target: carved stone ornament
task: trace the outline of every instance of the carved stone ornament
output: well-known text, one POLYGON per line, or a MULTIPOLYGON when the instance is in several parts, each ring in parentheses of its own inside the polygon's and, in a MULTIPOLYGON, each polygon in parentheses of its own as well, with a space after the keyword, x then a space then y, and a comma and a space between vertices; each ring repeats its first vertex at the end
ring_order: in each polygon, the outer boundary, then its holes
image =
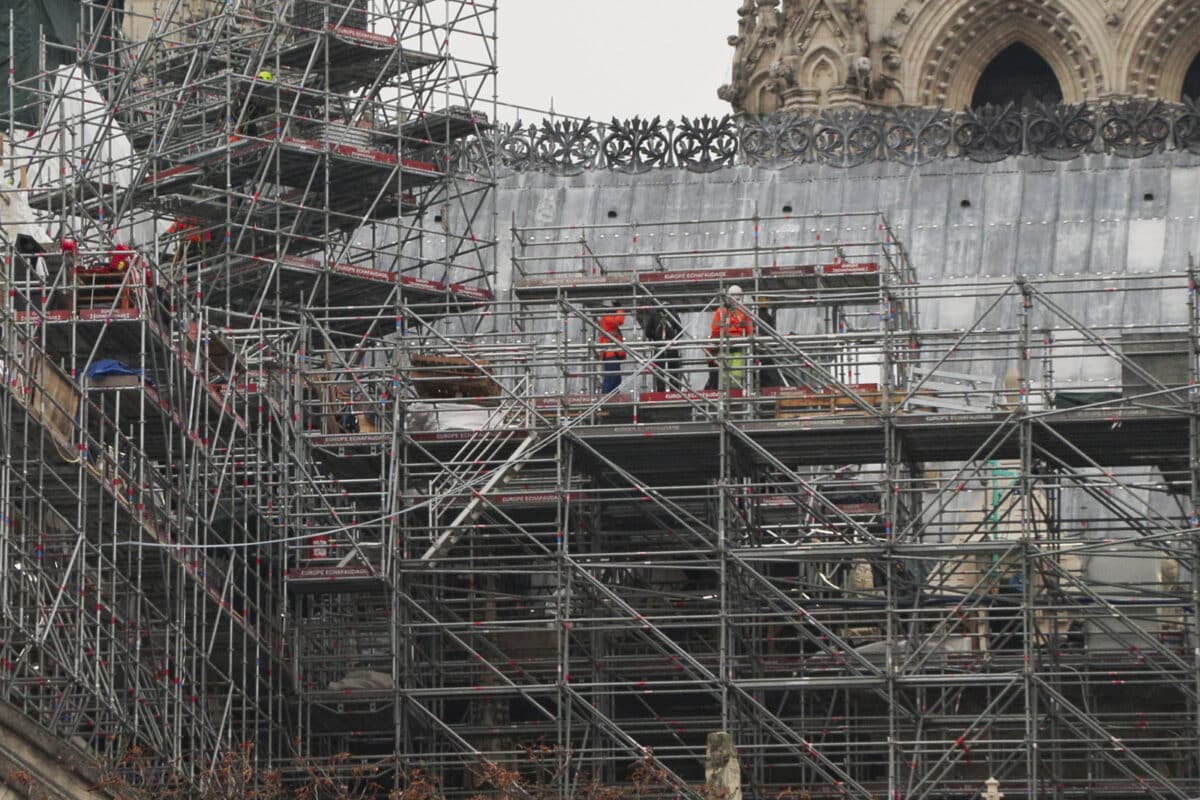
POLYGON ((1067 103, 1093 103, 1116 96, 1148 97, 1178 103, 1200 40, 1200 3, 1195 0, 743 0, 726 0, 738 12, 732 89, 722 92, 738 115, 781 111, 813 111, 854 103, 896 107, 918 105, 959 109, 969 105, 981 77, 998 56, 1018 42, 1034 50, 1052 70, 1067 103))
POLYGON ((707 796, 712 800, 742 800, 743 794, 742 790, 740 764, 732 735, 727 732, 712 732, 707 738, 705 772, 706 786, 708 790, 707 796))

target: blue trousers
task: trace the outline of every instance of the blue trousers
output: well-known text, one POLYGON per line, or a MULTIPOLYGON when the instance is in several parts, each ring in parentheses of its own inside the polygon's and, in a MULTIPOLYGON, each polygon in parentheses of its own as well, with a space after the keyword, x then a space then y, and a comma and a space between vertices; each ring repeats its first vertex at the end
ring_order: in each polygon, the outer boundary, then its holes
POLYGON ((623 359, 616 357, 605 357, 603 361, 602 393, 607 394, 617 389, 621 382, 621 368, 623 359))

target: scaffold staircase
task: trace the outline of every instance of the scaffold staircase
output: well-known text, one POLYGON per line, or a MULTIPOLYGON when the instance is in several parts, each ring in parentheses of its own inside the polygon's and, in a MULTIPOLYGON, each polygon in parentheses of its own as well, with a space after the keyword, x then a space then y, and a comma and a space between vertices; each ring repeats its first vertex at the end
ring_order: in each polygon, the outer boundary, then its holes
POLYGON ((424 562, 434 558, 457 542, 485 510, 491 496, 500 491, 528 464, 532 463, 538 438, 533 432, 503 436, 486 436, 465 444, 445 470, 430 482, 429 499, 429 530, 439 533, 421 557, 424 562), (463 496, 469 498, 461 508, 454 508, 463 496), (506 457, 502 454, 505 450, 511 450, 506 457), (521 440, 513 446, 514 437, 521 440))

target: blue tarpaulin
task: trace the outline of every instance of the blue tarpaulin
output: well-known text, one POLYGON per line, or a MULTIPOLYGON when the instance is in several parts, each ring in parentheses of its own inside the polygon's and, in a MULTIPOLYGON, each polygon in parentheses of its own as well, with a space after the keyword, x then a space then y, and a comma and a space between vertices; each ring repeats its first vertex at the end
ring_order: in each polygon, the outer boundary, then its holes
POLYGON ((85 371, 85 376, 90 379, 109 376, 122 375, 134 376, 142 374, 142 370, 134 369, 120 361, 113 359, 100 359, 90 364, 85 371))

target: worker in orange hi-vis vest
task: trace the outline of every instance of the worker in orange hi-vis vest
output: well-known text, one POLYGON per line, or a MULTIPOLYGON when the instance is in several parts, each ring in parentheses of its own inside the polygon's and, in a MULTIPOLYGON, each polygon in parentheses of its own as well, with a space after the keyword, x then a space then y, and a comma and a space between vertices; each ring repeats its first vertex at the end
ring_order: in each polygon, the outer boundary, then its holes
POLYGON ((132 248, 123 243, 116 243, 110 252, 110 258, 104 270, 109 273, 123 273, 131 266, 135 254, 132 248))
POLYGON ((714 313, 711 332, 711 338, 719 340, 728 339, 726 350, 727 354, 724 371, 727 377, 729 388, 746 388, 746 368, 748 349, 745 339, 753 335, 753 325, 751 317, 738 306, 743 296, 741 286, 733 285, 728 288, 720 306, 714 313))
POLYGON ((621 364, 625 357, 624 349, 620 345, 624 341, 621 327, 625 322, 625 315, 614 300, 612 311, 600 318, 599 324, 602 331, 599 341, 603 375, 602 382, 602 393, 608 394, 616 390, 621 382, 621 364))
POLYGON ((73 273, 77 264, 78 248, 77 242, 72 238, 60 238, 60 248, 62 255, 64 267, 70 272, 73 273))
POLYGON ((168 236, 176 241, 173 265, 177 265, 182 262, 190 255, 204 255, 206 247, 212 240, 212 232, 208 229, 201 230, 199 221, 191 217, 184 219, 176 219, 166 232, 168 236))

